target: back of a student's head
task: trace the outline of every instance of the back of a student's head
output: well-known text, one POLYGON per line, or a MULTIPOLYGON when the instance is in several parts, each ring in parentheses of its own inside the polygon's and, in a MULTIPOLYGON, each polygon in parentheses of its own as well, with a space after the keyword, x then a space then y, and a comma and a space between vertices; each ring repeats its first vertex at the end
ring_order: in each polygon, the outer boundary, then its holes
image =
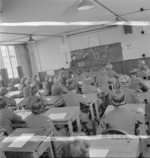
POLYGON ((84 141, 80 140, 74 140, 72 141, 68 141, 63 144, 61 155, 61 158, 89 158, 89 144, 84 141))
POLYGON ((2 109, 6 107, 7 103, 5 98, 4 97, 0 97, 0 109, 2 109))
POLYGON ((42 98, 37 96, 34 96, 32 101, 31 104, 31 110, 33 114, 38 114, 42 113, 42 112, 44 105, 42 98))
POLYGON ((7 88, 3 87, 1 87, 0 90, 0 96, 5 96, 8 92, 7 88))

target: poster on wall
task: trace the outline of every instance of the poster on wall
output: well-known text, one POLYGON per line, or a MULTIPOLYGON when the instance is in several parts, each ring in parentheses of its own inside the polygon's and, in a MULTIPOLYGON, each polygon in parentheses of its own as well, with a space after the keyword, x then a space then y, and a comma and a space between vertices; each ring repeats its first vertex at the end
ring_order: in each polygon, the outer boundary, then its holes
POLYGON ((53 76, 54 76, 54 70, 48 70, 47 73, 48 75, 53 76))

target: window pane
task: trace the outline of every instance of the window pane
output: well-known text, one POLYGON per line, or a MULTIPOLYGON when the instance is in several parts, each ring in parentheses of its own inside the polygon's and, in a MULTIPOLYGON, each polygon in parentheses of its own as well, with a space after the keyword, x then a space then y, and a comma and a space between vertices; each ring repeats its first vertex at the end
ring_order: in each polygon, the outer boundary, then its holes
POLYGON ((17 67, 17 61, 15 57, 11 57, 12 68, 13 67, 17 67))
POLYGON ((7 46, 1 46, 1 50, 3 58, 4 57, 8 57, 8 53, 7 46))
POLYGON ((15 51, 14 46, 8 46, 9 52, 10 57, 11 56, 15 56, 15 51))

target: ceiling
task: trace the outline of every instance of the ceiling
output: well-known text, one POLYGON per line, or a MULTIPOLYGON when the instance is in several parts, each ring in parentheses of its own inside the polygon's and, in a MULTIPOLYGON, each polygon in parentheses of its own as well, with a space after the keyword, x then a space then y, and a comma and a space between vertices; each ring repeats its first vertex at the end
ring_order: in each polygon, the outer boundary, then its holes
MULTIPOLYGON (((92 0, 95 6, 93 9, 82 11, 78 11, 77 8, 78 5, 81 0, 0 0, 0 9, 2 9, 2 13, 0 13, 0 23, 9 23, 32 22, 38 22, 45 21, 52 22, 50 21, 65 22, 91 21, 116 21, 116 16, 112 13, 113 12, 117 15, 121 17, 127 21, 150 21, 150 0, 96 0, 101 3, 99 4, 94 0, 92 0), (100 5, 101 4, 105 6, 112 11, 111 13, 109 10, 100 5), (145 11, 139 11, 142 7, 145 11)), ((91 29, 91 26, 17 26, 14 27, 10 26, 0 26, 0 43, 4 42, 16 40, 20 41, 24 41, 28 40, 28 34, 34 34, 33 38, 36 40, 40 40, 46 38, 51 37, 51 35, 63 35, 60 33, 65 33, 73 30, 77 30, 73 32, 80 31, 86 27, 86 29, 91 29), (10 33, 20 33, 18 34, 8 34, 10 33), (42 36, 36 36, 40 34, 42 36)), ((94 26, 97 27, 103 27, 101 26, 94 26)))

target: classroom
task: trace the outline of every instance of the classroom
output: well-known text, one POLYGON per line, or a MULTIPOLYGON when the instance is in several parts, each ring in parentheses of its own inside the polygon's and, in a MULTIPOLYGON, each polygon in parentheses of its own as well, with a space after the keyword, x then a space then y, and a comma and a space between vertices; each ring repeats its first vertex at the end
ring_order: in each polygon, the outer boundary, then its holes
POLYGON ((150 52, 150 1, 146 0, 0 0, 0 158, 97 158, 119 158, 124 157, 133 158, 146 158, 150 157, 150 52))

